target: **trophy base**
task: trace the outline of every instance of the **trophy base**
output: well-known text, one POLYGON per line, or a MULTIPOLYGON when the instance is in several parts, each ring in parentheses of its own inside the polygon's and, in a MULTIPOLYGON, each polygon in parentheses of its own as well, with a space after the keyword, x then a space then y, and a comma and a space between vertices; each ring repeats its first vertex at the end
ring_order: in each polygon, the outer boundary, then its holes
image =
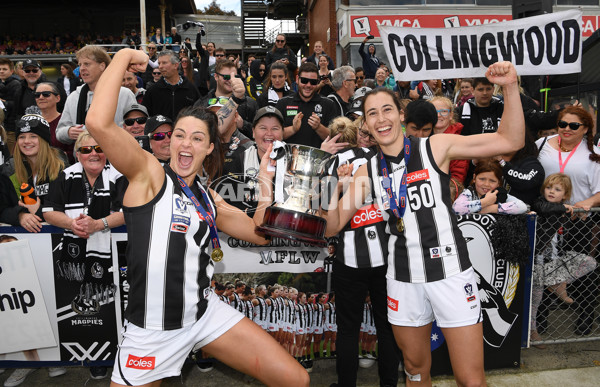
POLYGON ((266 208, 264 220, 262 226, 256 228, 258 231, 270 236, 303 242, 314 246, 323 247, 327 246, 327 242, 324 236, 326 225, 326 220, 318 216, 303 213, 278 207, 271 206, 266 208))

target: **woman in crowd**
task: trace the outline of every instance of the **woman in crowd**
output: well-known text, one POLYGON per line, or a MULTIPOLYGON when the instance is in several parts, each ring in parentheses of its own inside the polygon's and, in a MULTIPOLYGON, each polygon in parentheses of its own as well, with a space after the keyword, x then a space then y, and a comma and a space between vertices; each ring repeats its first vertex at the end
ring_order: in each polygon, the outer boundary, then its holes
POLYGON ((460 87, 455 97, 455 104, 457 108, 461 107, 467 100, 473 97, 473 93, 474 89, 473 84, 473 78, 462 78, 459 83, 460 87))
MULTIPOLYGON (((212 112, 201 109, 188 108, 179 113, 171 141, 171 162, 163 168, 151 154, 141 149, 135 140, 114 123, 117 96, 125 70, 143 71, 149 59, 142 51, 124 49, 117 53, 97 84, 94 100, 87 115, 86 126, 116 168, 124 174, 129 183, 123 202, 129 242, 127 259, 130 296, 125 315, 127 320, 112 377, 113 385, 142 385, 156 382, 166 377, 178 375, 190 350, 199 348, 227 364, 269 385, 309 385, 308 376, 301 366, 261 329, 237 311, 221 302, 209 287, 214 267, 213 260, 221 260, 222 254, 216 234, 218 228, 234 237, 258 244, 268 243, 263 237, 255 233, 255 227, 262 222, 265 207, 271 198, 266 194, 261 195, 262 210, 257 210, 254 219, 224 202, 214 191, 202 187, 197 176, 204 165, 210 177, 214 175, 216 167, 211 161, 220 151, 216 116, 212 112), (151 353, 155 360, 154 367, 141 369, 126 367, 127 360, 141 352, 151 353), (265 351, 277 357, 277 363, 263 356, 265 351), (209 242, 214 246, 211 255, 207 252, 209 242), (171 215, 162 216, 163 210, 172 211, 171 215)), ((270 182, 273 176, 266 171, 269 160, 266 156, 260 164, 261 181, 270 182)), ((261 192, 270 192, 270 184, 262 184, 261 192)))
POLYGON ((508 194, 503 187, 503 175, 502 168, 498 161, 494 159, 479 159, 475 169, 472 184, 463 191, 454 202, 452 207, 457 215, 463 215, 475 213, 494 213, 510 215, 522 214, 527 211, 527 206, 524 202, 513 196, 508 194))
POLYGON ((256 100, 259 98, 265 88, 263 84, 266 79, 266 66, 263 60, 254 60, 250 65, 249 72, 250 70, 250 75, 247 77, 241 77, 246 81, 247 94, 252 98, 256 100))
MULTIPOLYGON (((465 240, 461 235, 456 218, 452 213, 449 192, 449 160, 491 157, 499 153, 507 153, 522 148, 525 125, 517 87, 517 76, 514 66, 508 62, 500 62, 490 66, 485 74, 490 81, 504 87, 505 104, 503 117, 498 132, 466 137, 441 134, 425 138, 406 138, 401 131, 399 103, 392 92, 382 88, 373 90, 364 97, 363 110, 370 133, 379 145, 377 157, 370 158, 353 176, 344 197, 329 207, 326 235, 335 235, 350 221, 368 194, 372 194, 381 208, 386 209, 389 216, 386 231, 391 234, 388 246, 387 295, 388 316, 396 341, 404 356, 407 386, 431 384, 431 326, 434 317, 444 333, 455 377, 459 385, 484 385, 483 338, 480 303, 474 271, 471 265, 465 240), (446 246, 443 257, 438 255, 440 245, 446 246), (465 288, 470 294, 465 298, 465 288)), ((421 104, 418 113, 423 116, 426 125, 434 126, 437 120, 435 106, 428 104, 421 104)), ((341 179, 333 193, 333 199, 337 198, 339 188, 351 173, 353 167, 351 163, 337 169, 341 179)))
POLYGON ((186 78, 199 89, 203 86, 201 82, 201 78, 199 72, 194 70, 192 62, 188 56, 183 55, 180 62, 183 74, 182 76, 186 78))
POLYGON ((57 83, 62 85, 68 97, 71 92, 75 91, 80 82, 73 72, 73 69, 69 63, 61 64, 60 70, 62 75, 58 78, 57 83))
POLYGON ((387 80, 387 78, 385 69, 381 68, 380 68, 376 70, 374 81, 375 79, 375 88, 387 88, 386 78, 387 80))
POLYGON ((305 346, 304 342, 306 338, 307 330, 307 309, 306 305, 307 301, 306 294, 303 292, 298 292, 295 305, 294 304, 295 318, 296 323, 295 326, 295 353, 294 355, 299 362, 301 362, 304 360, 303 355, 304 355, 303 351, 305 346))
POLYGON ((49 189, 49 184, 58 177, 59 173, 64 169, 67 164, 65 155, 61 154, 59 150, 50 146, 50 128, 48 122, 40 115, 27 114, 17 121, 17 144, 14 155, 15 174, 10 177, 19 188, 22 184, 27 184, 35 190, 36 204, 28 205, 29 211, 42 219, 42 206, 49 189))
POLYGON ((60 120, 61 116, 57 109, 57 105, 60 100, 60 93, 56 84, 52 82, 43 82, 36 85, 34 94, 36 103, 41 112, 41 114, 48 123, 50 128, 50 145, 55 148, 61 149, 67 156, 70 163, 74 163, 73 152, 73 144, 64 144, 56 139, 56 128, 60 120))
MULTIPOLYGON (((593 146, 593 138, 594 120, 590 113, 581 107, 577 106, 570 106, 561 110, 558 115, 558 135, 537 139, 536 144, 539 150, 538 158, 544 169, 546 177, 555 173, 563 173, 570 177, 573 189, 571 198, 568 203, 573 205, 575 209, 587 210, 600 205, 600 148, 593 146)), ((595 302, 597 295, 597 273, 593 272, 570 285, 573 295, 578 301, 578 307, 579 317, 576 324, 576 334, 589 334, 593 323, 595 302)), ((598 232, 593 230, 598 223, 598 215, 588 216, 584 213, 579 213, 580 218, 575 221, 574 228, 577 232, 571 233, 564 242, 573 250, 582 253, 592 255, 594 235, 598 232)))
POLYGON ((293 92, 290 88, 291 81, 290 83, 287 67, 282 63, 274 63, 270 68, 268 76, 266 78, 262 94, 257 97, 257 103, 260 109, 261 108, 267 105, 275 107, 278 100, 293 93, 293 92))
MULTIPOLYGON (((454 104, 447 98, 445 97, 435 96, 430 101, 435 106, 437 113, 437 122, 433 129, 432 135, 441 133, 456 134, 460 135, 463 127, 463 125, 455 120, 454 104)), ((458 180, 462 183, 465 179, 469 165, 469 160, 452 160, 450 163, 450 175, 458 180)))
POLYGON ((293 75, 297 67, 297 60, 296 56, 292 50, 287 46, 286 42, 286 38, 284 34, 279 34, 276 36, 276 40, 272 50, 268 51, 265 60, 266 65, 269 70, 271 65, 277 62, 283 63, 287 68, 289 73, 293 75))
POLYGON ((318 74, 320 81, 316 88, 321 96, 326 97, 331 94, 335 91, 333 88, 331 81, 332 75, 332 71, 328 69, 328 57, 325 55, 319 55, 318 69, 319 68, 318 74))

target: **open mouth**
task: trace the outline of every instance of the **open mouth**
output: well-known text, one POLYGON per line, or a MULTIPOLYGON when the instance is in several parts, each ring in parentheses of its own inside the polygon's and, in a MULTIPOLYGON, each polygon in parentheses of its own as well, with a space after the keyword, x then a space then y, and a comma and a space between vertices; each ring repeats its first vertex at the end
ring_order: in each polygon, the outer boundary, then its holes
POLYGON ((192 164, 193 160, 193 157, 191 153, 185 152, 181 152, 178 156, 178 162, 181 166, 185 168, 189 168, 192 164))
POLYGON ((384 126, 376 129, 378 134, 382 135, 386 135, 390 133, 392 128, 392 126, 384 126))

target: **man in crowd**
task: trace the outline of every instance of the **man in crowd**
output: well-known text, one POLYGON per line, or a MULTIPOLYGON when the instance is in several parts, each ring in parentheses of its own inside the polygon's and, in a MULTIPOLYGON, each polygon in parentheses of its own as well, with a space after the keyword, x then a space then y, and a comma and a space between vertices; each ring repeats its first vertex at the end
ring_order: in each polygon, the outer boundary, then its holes
POLYGON ((356 67, 355 70, 356 80, 357 78, 356 85, 356 89, 357 89, 364 86, 365 75, 364 71, 362 67, 356 67))
MULTIPOLYGON (((66 100, 64 110, 56 130, 56 137, 61 143, 69 144, 73 143, 84 129, 85 120, 87 111, 91 103, 97 83, 101 75, 109 64, 111 59, 103 48, 99 46, 89 45, 77 51, 77 58, 79 65, 81 78, 85 84, 79 87, 73 92, 69 96, 66 100)), ((117 108, 114 119, 116 124, 120 125, 126 109, 136 103, 134 94, 127 88, 121 87, 119 93, 117 108)))
POLYGON ((0 99, 8 109, 12 108, 12 104, 16 93, 20 86, 19 77, 14 74, 14 65, 12 61, 6 58, 0 58, 0 99))
POLYGON ((363 68, 367 79, 374 79, 376 72, 379 67, 380 63, 380 59, 376 55, 376 49, 374 44, 369 44, 368 49, 368 54, 365 50, 365 44, 369 41, 369 37, 366 37, 361 44, 358 51, 362 59, 363 68))
POLYGON ((122 43, 127 45, 131 48, 137 49, 138 46, 141 45, 141 38, 137 35, 137 31, 134 29, 132 29, 129 36, 126 36, 122 43))
POLYGON ((157 48, 156 43, 150 42, 147 46, 147 51, 149 58, 148 65, 145 71, 141 76, 147 90, 149 88, 148 83, 151 82, 155 82, 160 78, 160 71, 158 67, 158 63, 157 48), (155 76, 154 72, 159 72, 158 78, 155 76))
POLYGON ((196 103, 196 106, 201 106, 206 107, 211 99, 220 98, 228 99, 231 98, 238 104, 237 111, 239 115, 236 121, 236 127, 245 135, 251 138, 252 134, 252 122, 258 108, 256 101, 247 96, 239 99, 233 95, 232 81, 236 78, 237 72, 235 64, 230 61, 217 59, 217 63, 215 70, 214 78, 216 82, 216 88, 212 90, 204 97, 196 103))
POLYGON ((147 120, 149 116, 148 111, 145 106, 135 103, 127 108, 123 117, 123 128, 134 137, 140 136, 144 134, 145 127, 147 120))
POLYGON ((334 103, 335 111, 333 117, 342 116, 346 116, 351 106, 351 99, 355 92, 356 78, 355 72, 351 66, 343 66, 333 70, 332 81, 332 85, 335 90, 336 91, 328 96, 334 103))
POLYGON ((141 104, 143 100, 144 95, 146 91, 144 88, 138 88, 137 85, 138 81, 136 75, 132 72, 127 71, 124 76, 122 86, 127 88, 132 91, 135 96, 137 103, 141 104))
POLYGON ((501 100, 493 96, 494 86, 487 78, 474 78, 474 85, 473 98, 469 99, 460 109, 458 113, 461 122, 464 126, 461 135, 467 135, 485 133, 492 133, 497 131, 501 118, 503 112, 504 106, 501 100))
MULTIPOLYGON (((172 43, 175 45, 181 45, 183 41, 181 35, 178 34, 177 29, 176 27, 171 27, 171 33, 172 43)), ((181 47, 176 47, 176 51, 179 51, 181 47)))
POLYGON ((335 110, 334 103, 327 98, 320 96, 316 91, 316 87, 319 82, 318 69, 315 64, 306 62, 300 66, 296 81, 298 85, 298 92, 286 97, 281 98, 277 103, 276 108, 284 115, 284 138, 287 143, 306 145, 319 148, 322 142, 329 134, 328 124, 335 116, 335 110))
POLYGON ((143 105, 147 107, 148 111, 151 116, 161 114, 174 120, 180 110, 188 106, 192 106, 200 97, 198 89, 186 78, 182 78, 178 72, 179 66, 179 58, 172 50, 162 50, 158 56, 159 68, 163 77, 150 89, 146 91, 143 101, 143 105))

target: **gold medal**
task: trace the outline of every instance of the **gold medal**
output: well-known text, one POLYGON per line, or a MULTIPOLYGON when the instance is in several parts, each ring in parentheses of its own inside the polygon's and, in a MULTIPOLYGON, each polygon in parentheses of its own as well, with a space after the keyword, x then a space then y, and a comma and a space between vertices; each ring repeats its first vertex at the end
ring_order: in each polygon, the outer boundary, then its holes
POLYGON ((211 253, 211 259, 216 262, 218 262, 222 261, 223 257, 223 252, 220 248, 216 247, 218 248, 214 248, 211 253))
POLYGON ((403 233, 404 231, 404 223, 402 218, 401 218, 397 220, 397 225, 396 225, 398 232, 403 233))

